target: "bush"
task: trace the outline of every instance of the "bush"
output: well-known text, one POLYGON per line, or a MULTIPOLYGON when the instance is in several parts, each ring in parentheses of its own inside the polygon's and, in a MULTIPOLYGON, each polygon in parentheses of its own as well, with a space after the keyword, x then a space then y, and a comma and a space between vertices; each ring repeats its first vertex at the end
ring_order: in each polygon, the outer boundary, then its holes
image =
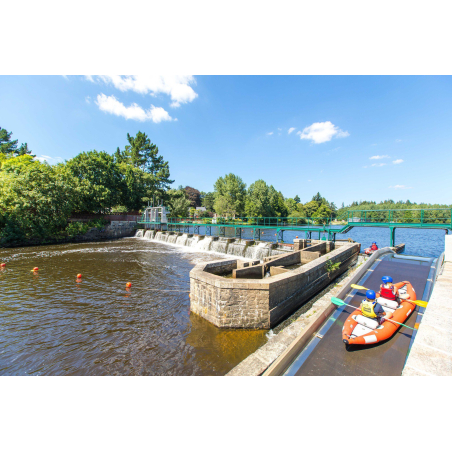
POLYGON ((340 268, 341 262, 334 263, 330 260, 327 260, 326 265, 325 263, 325 268, 328 274, 333 272, 338 269, 340 268))
POLYGON ((77 235, 81 235, 86 233, 92 228, 102 229, 109 222, 103 219, 98 219, 85 222, 70 222, 66 228, 65 232, 68 237, 73 237, 77 235))

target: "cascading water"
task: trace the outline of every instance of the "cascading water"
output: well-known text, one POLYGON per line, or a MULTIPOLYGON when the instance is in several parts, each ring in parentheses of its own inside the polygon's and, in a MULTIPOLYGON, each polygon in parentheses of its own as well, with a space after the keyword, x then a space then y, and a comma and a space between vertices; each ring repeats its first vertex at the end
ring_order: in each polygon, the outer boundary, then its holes
POLYGON ((211 245, 213 241, 213 238, 211 237, 204 237, 204 238, 198 241, 195 245, 195 247, 201 251, 210 251, 211 249, 211 245))
POLYGON ((246 249, 245 257, 249 259, 257 260, 257 259, 261 260, 265 257, 267 257, 271 255, 271 246, 269 243, 261 242, 256 245, 250 246, 246 249))
POLYGON ((233 242, 229 244, 227 250, 228 254, 240 257, 245 257, 245 254, 246 242, 242 242, 241 240, 237 240, 236 242, 233 242))
POLYGON ((174 235, 169 235, 167 241, 168 243, 175 244, 177 240, 177 236, 173 234, 174 235))
POLYGON ((182 235, 177 237, 176 242, 176 244, 182 246, 186 246, 187 244, 188 238, 187 234, 182 234, 182 235))
POLYGON ((215 241, 212 242, 211 250, 218 253, 229 254, 228 251, 228 241, 220 238, 219 240, 215 241))
POLYGON ((186 234, 178 235, 160 231, 156 232, 152 230, 145 231, 143 235, 143 230, 137 230, 135 237, 143 237, 146 239, 162 242, 166 242, 173 245, 188 247, 203 252, 213 252, 221 254, 226 254, 242 258, 257 260, 263 260, 264 257, 287 253, 279 249, 272 249, 272 244, 268 242, 257 242, 255 245, 247 246, 245 240, 237 239, 226 239, 221 237, 216 240, 210 236, 194 236, 190 237, 186 234))

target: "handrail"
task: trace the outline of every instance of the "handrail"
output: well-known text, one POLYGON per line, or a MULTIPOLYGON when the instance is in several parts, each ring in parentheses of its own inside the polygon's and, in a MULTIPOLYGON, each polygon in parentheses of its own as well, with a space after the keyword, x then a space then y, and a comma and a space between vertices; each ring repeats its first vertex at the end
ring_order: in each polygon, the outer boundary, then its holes
POLYGON ((381 209, 359 210, 348 210, 347 217, 348 224, 367 223, 376 223, 385 225, 404 224, 414 224, 422 226, 429 225, 446 225, 452 228, 452 208, 430 208, 426 209, 381 209))

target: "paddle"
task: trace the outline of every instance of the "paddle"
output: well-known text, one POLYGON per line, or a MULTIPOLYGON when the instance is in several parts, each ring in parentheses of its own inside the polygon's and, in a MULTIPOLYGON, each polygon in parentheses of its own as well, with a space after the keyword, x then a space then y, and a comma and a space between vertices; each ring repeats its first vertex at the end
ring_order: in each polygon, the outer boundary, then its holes
MULTIPOLYGON (((332 297, 331 299, 332 303, 338 306, 347 306, 351 307, 355 309, 359 309, 357 307, 350 305, 346 303, 340 299, 335 297, 332 297)), ((404 326, 408 328, 414 330, 418 330, 415 328, 410 327, 405 324, 399 322, 393 321, 395 320, 385 318, 385 320, 399 325, 404 326)))
MULTIPOLYGON (((415 300, 417 301, 411 300, 404 300, 406 301, 410 301, 408 302, 413 303, 421 307, 427 307, 428 302, 420 300, 415 300)), ((351 287, 355 289, 364 290, 368 290, 366 287, 357 285, 355 284, 351 284, 351 287)))

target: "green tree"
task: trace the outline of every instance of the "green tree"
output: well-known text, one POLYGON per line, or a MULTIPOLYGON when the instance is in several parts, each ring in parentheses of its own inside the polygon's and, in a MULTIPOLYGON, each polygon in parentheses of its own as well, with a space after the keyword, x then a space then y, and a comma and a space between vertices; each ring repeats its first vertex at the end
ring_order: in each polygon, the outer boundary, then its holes
POLYGON ((298 195, 296 195, 294 199, 295 203, 297 204, 301 203, 301 201, 298 195))
POLYGON ((168 197, 167 200, 167 204, 169 205, 171 212, 170 217, 174 218, 176 217, 183 218, 187 218, 189 214, 189 209, 191 205, 190 201, 191 200, 187 199, 185 191, 183 189, 181 190, 170 189, 167 193, 168 197))
POLYGON ((223 216, 239 216, 243 215, 245 209, 246 185, 241 178, 231 173, 223 177, 218 178, 214 186, 214 195, 215 197, 214 208, 217 213, 223 216))
POLYGON ((114 157, 103 151, 101 152, 95 151, 84 152, 78 155, 67 162, 65 169, 70 177, 74 192, 74 203, 75 211, 80 212, 108 213, 112 207, 118 204, 126 204, 121 197, 121 175, 115 162, 114 157))
MULTIPOLYGON (((0 127, 0 153, 5 155, 14 156, 27 155, 31 155, 31 150, 29 150, 27 143, 22 143, 18 150, 17 146, 18 140, 11 140, 12 132, 7 132, 7 130, 0 127)), ((35 155, 31 156, 35 158, 35 155)))
POLYGON ((265 181, 259 180, 250 185, 247 192, 245 207, 246 215, 253 217, 267 217, 286 216, 288 211, 282 194, 276 190, 273 186, 268 186, 265 181))
POLYGON ((3 166, 0 172, 0 242, 4 244, 36 238, 45 238, 59 234, 66 227, 68 218, 72 210, 72 198, 71 187, 61 167, 35 162, 24 163, 23 155, 9 160, 22 159, 22 163, 9 166, 16 168, 12 171, 6 171, 3 166))
POLYGON ((154 198, 165 200, 167 199, 166 192, 174 181, 170 179, 169 163, 163 159, 163 155, 159 155, 159 150, 157 146, 150 141, 146 134, 139 131, 134 138, 127 133, 128 144, 123 152, 118 149, 114 155, 117 162, 124 162, 128 163, 150 175, 146 180, 147 190, 147 196, 142 198, 143 203, 149 202, 154 198))
POLYGON ((0 127, 0 152, 5 155, 12 154, 17 150, 17 146, 18 140, 11 140, 12 132, 9 132, 5 129, 0 127))
POLYGON ((201 200, 202 206, 206 208, 206 210, 210 212, 214 212, 214 208, 215 196, 213 192, 201 192, 201 200))

